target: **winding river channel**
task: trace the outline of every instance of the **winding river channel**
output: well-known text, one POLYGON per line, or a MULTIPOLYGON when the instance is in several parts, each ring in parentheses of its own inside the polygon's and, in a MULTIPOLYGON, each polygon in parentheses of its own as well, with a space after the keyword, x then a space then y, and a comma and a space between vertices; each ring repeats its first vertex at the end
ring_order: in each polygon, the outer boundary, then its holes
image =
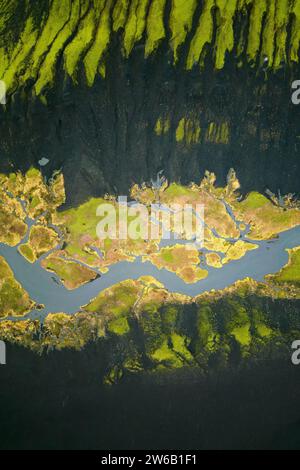
MULTIPOLYGON (((230 286, 237 281, 250 277, 257 281, 263 281, 266 275, 278 272, 288 261, 287 249, 291 249, 300 245, 300 226, 281 233, 277 239, 265 241, 255 241, 247 239, 248 230, 241 234, 241 239, 254 243, 260 247, 256 250, 250 251, 241 259, 224 265, 221 269, 205 266, 209 274, 207 278, 194 284, 187 284, 175 274, 165 269, 158 269, 149 262, 143 262, 141 258, 136 258, 135 262, 120 262, 110 267, 109 271, 91 282, 71 291, 66 289, 55 274, 47 271, 42 268, 39 261, 31 264, 19 254, 18 247, 11 247, 0 243, 0 255, 5 258, 14 273, 16 279, 29 294, 36 303, 45 305, 44 310, 34 310, 23 318, 39 319, 42 321, 50 313, 64 313, 72 315, 80 311, 81 307, 87 304, 102 291, 122 281, 130 279, 137 279, 143 276, 152 276, 162 283, 170 292, 193 296, 212 290, 220 290, 230 286)), ((34 221, 27 220, 28 227, 32 226, 34 221)), ((162 243, 170 245, 179 242, 173 241, 162 243)))

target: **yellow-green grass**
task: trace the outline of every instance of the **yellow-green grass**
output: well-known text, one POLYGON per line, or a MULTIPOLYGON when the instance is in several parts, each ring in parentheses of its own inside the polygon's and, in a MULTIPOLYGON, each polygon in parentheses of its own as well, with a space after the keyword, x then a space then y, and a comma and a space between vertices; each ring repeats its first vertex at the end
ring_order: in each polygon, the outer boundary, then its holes
POLYGON ((18 87, 24 87, 29 83, 34 84, 34 92, 47 104, 46 93, 57 78, 58 64, 63 54, 62 64, 66 73, 77 83, 79 78, 80 66, 84 66, 87 84, 92 86, 98 74, 105 77, 107 55, 106 53, 113 39, 113 33, 118 32, 121 38, 120 46, 125 57, 129 57, 135 45, 143 40, 146 58, 156 52, 160 44, 168 37, 169 45, 174 57, 174 63, 178 62, 183 44, 188 48, 186 68, 190 70, 195 66, 203 66, 208 45, 211 51, 216 69, 223 69, 228 56, 236 49, 236 60, 243 64, 241 57, 251 64, 259 64, 267 56, 269 60, 268 65, 275 70, 281 67, 282 63, 299 62, 300 24, 300 0, 202 0, 198 18, 194 17, 198 4, 197 0, 173 0, 169 3, 165 0, 97 0, 91 4, 86 0, 52 0, 49 10, 42 13, 37 23, 29 7, 17 37, 10 30, 5 34, 4 24, 9 24, 8 19, 16 16, 19 6, 17 1, 4 2, 2 21, 2 34, 6 41, 0 48, 0 79, 5 81, 9 93, 13 93, 18 87), (249 26, 238 35, 234 35, 235 21, 241 21, 249 26), (192 30, 193 21, 196 21, 195 33, 187 40, 192 30))
POLYGON ((240 233, 235 223, 227 212, 224 205, 215 195, 210 193, 199 186, 192 184, 188 187, 177 183, 172 183, 165 189, 164 189, 160 195, 161 202, 169 205, 176 204, 183 208, 187 204, 192 205, 194 209, 197 209, 197 205, 204 207, 204 214, 205 222, 211 229, 215 229, 220 236, 227 238, 239 238, 240 233))
POLYGON ((165 191, 164 193, 165 199, 181 197, 181 196, 194 198, 194 194, 192 190, 189 187, 181 185, 177 183, 171 183, 165 191))
POLYGON ((120 336, 127 334, 130 330, 130 325, 129 327, 128 321, 126 317, 119 317, 119 318, 109 321, 107 326, 107 330, 111 333, 113 333, 120 336))
POLYGON ((149 0, 131 0, 130 5, 128 19, 126 23, 124 35, 124 52, 126 57, 130 57, 129 56, 135 44, 141 40, 143 36, 146 24, 146 14, 149 3, 149 0))
POLYGON ((25 237, 27 230, 27 225, 21 220, 13 214, 6 212, 0 205, 0 223, 1 227, 0 238, 0 242, 6 244, 10 246, 16 246, 25 237))
POLYGON ((44 182, 41 172, 38 169, 31 167, 24 175, 20 172, 4 175, 0 174, 0 198, 2 202, 9 206, 11 212, 23 220, 26 216, 20 201, 21 199, 26 209, 27 214, 31 219, 35 219, 42 214, 46 212, 53 215, 58 207, 64 203, 65 199, 64 178, 60 172, 55 172, 48 184, 44 182), (9 193, 12 197, 8 197, 9 193))
POLYGON ((247 50, 247 54, 250 60, 255 61, 257 57, 258 53, 260 49, 263 20, 264 16, 267 11, 267 0, 260 0, 258 1, 254 1, 250 16, 250 20, 247 50))
POLYGON ((147 36, 145 48, 145 53, 146 57, 152 54, 156 50, 163 39, 165 38, 166 34, 164 23, 164 12, 166 4, 166 0, 152 0, 148 15, 146 28, 147 32, 147 36))
POLYGON ((112 7, 114 3, 113 0, 108 0, 105 2, 102 1, 101 9, 100 18, 97 31, 95 35, 95 39, 84 58, 84 62, 86 73, 87 82, 89 86, 93 85, 98 72, 105 78, 106 70, 105 64, 103 61, 103 57, 109 44, 111 33, 111 20, 110 16, 112 7))
POLYGON ((209 253, 207 254, 206 255, 206 261, 207 265, 216 268, 222 268, 222 260, 220 255, 216 253, 209 253))
POLYGON ((42 267, 57 274, 57 275, 61 280, 66 288, 70 290, 76 289, 81 286, 96 279, 98 275, 95 271, 73 261, 67 260, 60 256, 56 254, 52 254, 42 261, 42 267))
POLYGON ((268 279, 277 284, 285 284, 293 286, 300 287, 300 247, 290 250, 288 250, 289 254, 289 261, 287 265, 277 274, 273 276, 268 276, 268 279))
POLYGON ((251 344, 250 324, 247 324, 242 326, 234 328, 231 333, 235 337, 236 341, 242 345, 243 346, 249 346, 250 342, 251 344))
POLYGON ((151 354, 151 358, 162 366, 166 366, 174 368, 181 368, 183 365, 183 359, 170 347, 168 339, 165 339, 161 346, 157 349, 151 354))
POLYGON ((185 361, 189 363, 193 362, 193 357, 191 353, 188 348, 188 345, 190 341, 186 336, 183 336, 177 333, 173 332, 171 335, 172 348, 175 352, 177 354, 185 361))
POLYGON ((170 129, 171 125, 170 118, 168 117, 160 117, 157 121, 155 127, 155 133, 159 136, 161 136, 168 133, 170 129))
POLYGON ((184 43, 188 34, 191 29, 193 21, 193 17, 197 6, 197 0, 172 0, 172 7, 170 15, 170 27, 172 35, 171 42, 172 47, 174 52, 174 62, 177 62, 179 57, 179 50, 180 46, 184 43))
POLYGON ((190 365, 194 363, 194 359, 188 348, 188 344, 190 341, 186 336, 178 334, 179 333, 173 331, 169 337, 165 337, 162 333, 160 339, 161 343, 155 350, 149 353, 149 357, 156 362, 157 362, 160 367, 182 368, 185 365, 190 365))
POLYGON ((208 272, 202 269, 198 266, 200 262, 198 250, 195 248, 179 244, 174 246, 162 248, 158 253, 151 254, 143 258, 144 261, 149 261, 159 269, 163 269, 163 268, 175 273, 187 283, 194 283, 200 280, 204 279, 208 276, 208 272))
POLYGON ((84 307, 84 310, 88 312, 100 313, 109 317, 115 317, 124 316, 131 313, 139 292, 139 286, 138 282, 132 280, 128 280, 105 290, 98 295, 94 300, 84 307))
POLYGON ((34 252, 31 247, 29 243, 27 243, 18 247, 18 250, 19 252, 28 262, 33 263, 36 261, 36 257, 34 252))
POLYGON ((251 228, 249 236, 252 240, 263 240, 272 238, 280 233, 296 226, 300 224, 300 209, 284 209, 273 204, 269 199, 257 192, 252 192, 241 202, 235 201, 231 203, 234 213, 238 220, 251 225, 251 228))
POLYGON ((264 323, 258 322, 255 325, 256 330, 258 334, 261 338, 266 338, 270 337, 273 333, 273 330, 264 323))
POLYGON ((208 302, 204 302, 199 305, 197 315, 197 323, 196 323, 198 339, 197 343, 196 352, 198 354, 202 354, 204 350, 213 351, 219 337, 218 333, 213 322, 213 311, 208 302))
POLYGON ((179 123, 176 132, 176 138, 177 142, 183 142, 189 145, 196 144, 200 142, 201 132, 200 122, 196 119, 182 118, 179 123))
MULTIPOLYGON (((294 323, 286 334, 276 327, 273 331, 269 323, 270 312, 266 308, 273 296, 268 287, 250 280, 242 281, 223 291, 212 291, 190 300, 193 306, 193 312, 186 312, 183 306, 185 299, 170 295, 158 282, 151 278, 143 278, 136 282, 138 289, 138 296, 134 295, 136 306, 127 313, 122 313, 116 316, 103 308, 96 312, 83 311, 71 316, 63 314, 51 314, 47 316, 43 325, 36 321, 15 322, 9 321, 0 322, 0 338, 8 342, 13 342, 40 352, 45 348, 81 350, 87 343, 115 335, 115 345, 122 345, 122 355, 112 355, 105 381, 110 384, 120 380, 125 372, 136 373, 143 372, 140 349, 136 347, 134 337, 130 335, 130 318, 134 313, 134 323, 138 322, 143 355, 147 355, 147 374, 188 367, 197 367, 199 372, 207 370, 211 359, 217 354, 223 368, 232 366, 230 356, 232 352, 238 353, 233 338, 239 345, 241 361, 253 353, 256 358, 258 352, 271 351, 280 344, 290 344, 289 338, 292 330, 295 336, 294 323), (140 309, 135 308, 139 303, 143 304, 140 309), (120 338, 128 334, 126 341, 120 338), (185 319, 190 318, 187 324, 185 319)), ((116 286, 112 289, 117 292, 116 286)))
POLYGON ((208 128, 206 133, 206 137, 205 137, 207 142, 218 144, 228 144, 230 139, 230 127, 228 122, 223 122, 219 124, 214 122, 211 122, 208 128))
POLYGON ((24 244, 19 247, 19 251, 28 261, 33 262, 38 259, 43 255, 56 248, 59 242, 59 237, 57 233, 51 228, 47 227, 43 225, 36 225, 31 228, 28 243, 24 244))
POLYGON ((43 327, 43 339, 40 345, 41 350, 48 347, 53 347, 58 350, 68 349, 72 348, 73 349, 80 350, 90 341, 97 338, 96 332, 97 330, 97 322, 93 322, 93 319, 89 315, 83 316, 79 313, 73 316, 70 316, 63 313, 58 313, 56 314, 49 314, 46 318, 43 327))
POLYGON ((217 69, 223 69, 225 62, 226 54, 232 52, 234 45, 234 33, 233 24, 239 0, 216 0, 216 5, 218 9, 217 16, 217 28, 216 41, 215 64, 217 69))
MULTIPOLYGON (((133 239, 129 237, 123 240, 118 238, 119 222, 119 211, 117 203, 113 200, 107 200, 100 198, 93 198, 79 206, 60 213, 58 223, 66 229, 67 234, 65 251, 67 255, 78 259, 92 267, 98 267, 102 272, 106 272, 109 267, 119 261, 133 261, 135 256, 139 256, 157 250, 157 242, 160 240, 145 240, 142 235, 137 239, 133 239), (111 238, 99 239, 97 233, 97 225, 102 220, 100 216, 97 216, 97 208, 101 205, 112 204, 115 210, 116 218, 116 235, 111 238), (97 247, 102 254, 102 259, 92 248, 97 247)), ((130 229, 132 223, 136 223, 137 217, 127 215, 127 224, 130 229)), ((151 227, 149 223, 149 232, 151 231, 151 227)))
POLYGON ((4 318, 8 316, 23 316, 31 310, 34 306, 34 302, 31 301, 28 294, 22 287, 15 279, 12 271, 7 263, 4 258, 0 257, 0 318, 4 318))
POLYGON ((0 339, 10 343, 17 344, 23 347, 29 348, 35 351, 39 349, 39 343, 37 340, 38 334, 40 330, 40 323, 37 319, 36 321, 30 320, 17 321, 5 320, 0 321, 0 339))
POLYGON ((203 9, 201 14, 196 32, 192 39, 187 60, 186 66, 188 70, 192 69, 197 64, 203 65, 203 55, 202 57, 203 50, 206 44, 210 44, 213 39, 214 26, 213 17, 213 9, 215 6, 215 0, 204 0, 203 5, 203 9))
POLYGON ((96 228, 97 230, 97 225, 100 219, 96 214, 98 206, 108 202, 101 198, 93 198, 85 203, 75 208, 70 209, 59 214, 58 222, 65 227, 68 235, 66 240, 67 244, 65 250, 68 255, 78 258, 86 262, 92 266, 97 262, 97 255, 84 251, 87 239, 92 244, 96 241, 97 237, 96 228))
MULTIPOLYGON (((35 85, 35 90, 37 95, 41 95, 47 86, 53 86, 55 79, 56 65, 58 57, 69 38, 73 34, 80 17, 80 0, 74 0, 70 2, 67 0, 61 0, 57 2, 58 8, 62 15, 56 19, 56 29, 53 28, 54 24, 53 17, 56 16, 56 12, 52 12, 52 24, 50 23, 49 28, 54 32, 55 36, 53 40, 49 51, 46 54, 45 59, 40 65, 36 60, 36 65, 39 69, 39 77, 35 85)), ((40 45, 40 49, 45 46, 48 47, 49 41, 49 33, 47 30, 44 39, 44 46, 40 45)), ((37 49, 37 55, 42 56, 41 50, 37 49)), ((51 15, 48 21, 51 20, 51 15)))
POLYGON ((226 264, 234 260, 238 260, 242 258, 250 251, 251 251, 255 250, 259 248, 259 245, 254 244, 245 242, 241 240, 240 240, 235 243, 230 245, 230 246, 226 252, 226 256, 225 257, 222 261, 223 264, 226 264))

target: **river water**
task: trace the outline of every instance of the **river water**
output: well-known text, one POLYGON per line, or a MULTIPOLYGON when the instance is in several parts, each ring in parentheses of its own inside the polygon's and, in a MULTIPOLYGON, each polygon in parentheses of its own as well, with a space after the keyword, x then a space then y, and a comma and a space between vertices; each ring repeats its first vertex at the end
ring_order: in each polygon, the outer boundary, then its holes
POLYGON ((195 296, 214 289, 221 290, 240 280, 250 277, 257 281, 263 281, 266 275, 278 272, 288 261, 288 254, 286 250, 300 245, 300 226, 279 234, 278 238, 270 241, 254 242, 260 246, 256 250, 248 252, 242 259, 230 262, 220 269, 207 267, 209 274, 207 278, 194 284, 187 284, 175 274, 163 269, 159 270, 149 262, 142 262, 141 258, 137 258, 134 262, 120 262, 110 267, 109 272, 97 279, 73 291, 68 291, 61 283, 55 274, 45 271, 40 265, 39 261, 33 264, 28 263, 18 252, 17 247, 10 247, 0 243, 0 255, 4 257, 13 271, 16 278, 36 303, 46 305, 44 310, 30 312, 25 318, 38 319, 43 320, 48 313, 60 313, 73 314, 79 312, 80 308, 88 303, 103 290, 127 279, 137 279, 143 276, 152 276, 162 283, 170 292, 183 294, 191 296, 195 296))

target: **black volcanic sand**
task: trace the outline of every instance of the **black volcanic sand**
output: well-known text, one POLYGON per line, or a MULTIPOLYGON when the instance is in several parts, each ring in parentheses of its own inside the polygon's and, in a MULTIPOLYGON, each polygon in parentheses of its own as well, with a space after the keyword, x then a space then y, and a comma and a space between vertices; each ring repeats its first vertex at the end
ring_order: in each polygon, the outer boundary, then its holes
POLYGON ((13 346, 8 347, 7 355, 8 365, 0 367, 1 386, 0 393, 1 406, 0 411, 0 449, 96 449, 103 450, 126 449, 258 449, 287 448, 300 449, 300 368, 291 365, 290 358, 256 363, 240 369, 226 369, 202 378, 192 373, 178 373, 163 381, 143 376, 129 377, 121 384, 110 387, 101 386, 106 361, 105 350, 100 343, 90 346, 81 352, 53 352, 40 357, 29 351, 13 346))
MULTIPOLYGON (((171 53, 167 44, 163 43, 158 52, 146 61, 143 56, 143 48, 136 47, 128 61, 122 57, 119 38, 115 35, 107 54, 107 78, 98 77, 92 89, 85 84, 84 71, 80 71, 79 86, 73 86, 71 79, 66 78, 61 64, 57 73, 58 79, 47 95, 47 106, 32 98, 31 89, 24 92, 17 91, 5 111, 0 106, 0 172, 10 172, 20 169, 24 171, 44 157, 51 161, 42 170, 49 178, 53 171, 61 167, 65 177, 68 205, 75 205, 92 196, 98 196, 108 193, 127 194, 132 183, 150 181, 161 169, 170 181, 180 181, 185 184, 202 179, 205 170, 216 172, 219 184, 224 184, 229 168, 234 167, 242 184, 243 193, 253 190, 264 191, 267 187, 276 193, 280 189, 283 194, 293 192, 299 194, 300 106, 292 105, 292 81, 300 78, 300 66, 282 68, 275 73, 247 66, 238 69, 234 56, 236 51, 229 55, 224 69, 216 72, 209 54, 203 71, 197 67, 191 72, 185 72, 184 67, 187 50, 182 49, 180 62, 177 67, 170 65, 171 53), (182 117, 200 121, 202 142, 191 146, 176 142, 176 130, 182 117), (228 144, 208 143, 204 137, 211 122, 228 123, 230 128, 230 140, 228 144), (163 116, 171 117, 170 132, 163 136, 157 136, 154 130, 158 119, 163 116)), ((235 35, 239 38, 240 23, 235 23, 235 35)))

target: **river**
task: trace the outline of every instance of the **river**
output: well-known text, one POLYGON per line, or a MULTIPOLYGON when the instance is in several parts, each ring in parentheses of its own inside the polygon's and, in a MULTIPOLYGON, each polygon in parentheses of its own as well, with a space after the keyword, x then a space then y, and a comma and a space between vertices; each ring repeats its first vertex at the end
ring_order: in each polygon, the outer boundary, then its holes
POLYGON ((230 262, 220 269, 207 267, 209 274, 207 278, 194 284, 187 284, 175 274, 163 269, 159 270, 149 262, 142 262, 142 258, 138 258, 133 262, 120 262, 110 267, 108 272, 92 282, 88 283, 73 291, 68 291, 61 283, 56 275, 45 270, 41 266, 39 261, 33 264, 28 263, 18 252, 17 247, 10 247, 0 243, 0 255, 4 257, 14 273, 15 277, 29 294, 36 303, 46 305, 44 310, 30 312, 25 318, 38 319, 42 321, 50 313, 57 313, 76 314, 85 305, 98 295, 101 291, 127 279, 137 279, 143 276, 153 276, 165 286, 170 292, 193 296, 212 290, 221 290, 231 285, 237 281, 249 277, 257 281, 263 281, 266 275, 278 272, 288 261, 288 254, 286 250, 299 246, 300 236, 300 226, 282 233, 274 240, 255 242, 259 248, 246 254, 242 259, 230 262))

